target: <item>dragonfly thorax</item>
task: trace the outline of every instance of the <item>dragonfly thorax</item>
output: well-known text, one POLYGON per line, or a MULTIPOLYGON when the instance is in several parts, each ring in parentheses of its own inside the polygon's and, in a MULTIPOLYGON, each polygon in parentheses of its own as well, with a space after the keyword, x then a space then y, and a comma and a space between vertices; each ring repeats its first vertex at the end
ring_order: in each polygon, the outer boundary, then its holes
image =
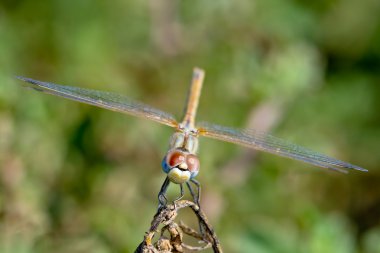
POLYGON ((190 153, 194 154, 197 152, 198 146, 198 138, 194 135, 192 133, 186 132, 175 132, 172 136, 169 143, 170 149, 182 148, 182 149, 186 150, 190 153))

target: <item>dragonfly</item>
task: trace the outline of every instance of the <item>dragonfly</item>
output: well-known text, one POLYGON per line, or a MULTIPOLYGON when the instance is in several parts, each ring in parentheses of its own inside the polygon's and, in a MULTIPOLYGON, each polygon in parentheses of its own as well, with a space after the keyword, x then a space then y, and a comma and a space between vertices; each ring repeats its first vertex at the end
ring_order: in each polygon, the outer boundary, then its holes
POLYGON ((207 137, 235 144, 304 162, 315 166, 345 173, 349 170, 368 171, 363 168, 319 153, 265 133, 253 130, 241 130, 211 123, 203 122, 196 124, 195 119, 204 78, 205 71, 196 67, 193 72, 182 122, 177 121, 173 115, 150 106, 133 100, 120 94, 76 87, 56 84, 19 76, 16 77, 22 80, 27 87, 46 93, 103 108, 151 120, 173 128, 174 132, 169 141, 169 148, 162 161, 162 169, 166 176, 158 195, 158 199, 161 206, 167 204, 166 192, 170 183, 179 184, 181 193, 177 200, 184 196, 183 184, 186 184, 195 202, 199 205, 200 199, 200 183, 195 179, 200 169, 200 162, 197 155, 198 145, 198 137, 207 137))

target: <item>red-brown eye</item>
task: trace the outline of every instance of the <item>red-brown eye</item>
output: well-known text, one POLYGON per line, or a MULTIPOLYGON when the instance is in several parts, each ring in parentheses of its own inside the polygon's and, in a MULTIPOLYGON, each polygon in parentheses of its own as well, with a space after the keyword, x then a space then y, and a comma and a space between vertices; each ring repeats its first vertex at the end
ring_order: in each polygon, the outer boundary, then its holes
POLYGON ((186 161, 188 168, 189 171, 193 173, 197 173, 199 170, 200 165, 197 156, 196 156, 192 154, 191 154, 186 157, 186 161))
POLYGON ((173 152, 167 156, 167 163, 168 163, 170 167, 174 167, 184 162, 185 161, 185 157, 183 153, 176 151, 173 152))

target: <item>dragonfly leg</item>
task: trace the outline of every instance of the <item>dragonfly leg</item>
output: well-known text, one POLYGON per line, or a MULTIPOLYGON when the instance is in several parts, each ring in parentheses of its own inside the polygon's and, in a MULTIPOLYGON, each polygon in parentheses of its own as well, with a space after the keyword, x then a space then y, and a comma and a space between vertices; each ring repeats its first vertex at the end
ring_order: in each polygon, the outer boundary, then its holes
POLYGON ((193 179, 189 180, 196 186, 196 194, 194 191, 192 187, 188 181, 187 184, 187 185, 191 194, 193 198, 195 203, 199 206, 200 206, 200 196, 201 198, 200 194, 201 188, 200 184, 197 180, 193 179))
POLYGON ((174 203, 179 200, 183 198, 184 194, 183 184, 178 185, 180 186, 180 196, 175 199, 174 202, 174 203))
POLYGON ((193 194, 195 194, 193 189, 189 182, 186 182, 186 184, 190 192, 190 193, 194 200, 195 202, 195 197, 194 199, 195 195, 193 194))
POLYGON ((195 204, 197 204, 199 207, 198 199, 196 193, 195 193, 193 188, 189 182, 186 182, 186 184, 189 190, 195 204))
POLYGON ((164 182, 161 187, 160 191, 158 195, 159 207, 161 207, 166 205, 168 200, 167 201, 166 192, 170 183, 170 181, 168 177, 167 176, 164 182))
POLYGON ((180 186, 180 196, 176 198, 173 202, 175 209, 176 207, 176 202, 181 199, 183 198, 184 194, 183 184, 178 185, 180 186))
MULTIPOLYGON (((196 186, 196 190, 197 192, 195 193, 193 188, 189 182, 186 183, 193 198, 195 203, 200 207, 200 189, 201 187, 199 182, 194 179, 189 180, 196 186)), ((201 235, 205 237, 206 234, 204 225, 199 219, 199 230, 201 234, 201 235)))

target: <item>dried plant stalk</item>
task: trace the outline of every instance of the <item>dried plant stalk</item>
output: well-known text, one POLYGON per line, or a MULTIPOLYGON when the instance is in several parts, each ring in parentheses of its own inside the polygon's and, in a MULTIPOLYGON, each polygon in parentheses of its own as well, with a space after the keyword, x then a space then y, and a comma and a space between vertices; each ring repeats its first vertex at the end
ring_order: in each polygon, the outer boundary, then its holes
POLYGON ((221 253, 222 251, 219 241, 214 231, 208 221, 204 213, 200 208, 200 207, 193 202, 186 200, 181 200, 172 204, 166 205, 158 209, 151 223, 151 227, 144 237, 143 241, 136 250, 135 253, 165 253, 174 252, 176 253, 194 251, 200 251, 212 247, 213 251, 217 253, 221 253), (178 224, 174 221, 178 214, 178 211, 183 208, 190 208, 199 220, 200 230, 199 232, 189 227, 183 223, 178 224), (204 243, 200 246, 191 246, 184 243, 183 238, 184 234, 190 237, 192 237, 204 243), (153 238, 159 231, 161 235, 157 242, 153 243, 153 238), (168 232, 170 238, 164 237, 164 232, 168 232), (158 229, 162 226, 161 230, 158 229))

